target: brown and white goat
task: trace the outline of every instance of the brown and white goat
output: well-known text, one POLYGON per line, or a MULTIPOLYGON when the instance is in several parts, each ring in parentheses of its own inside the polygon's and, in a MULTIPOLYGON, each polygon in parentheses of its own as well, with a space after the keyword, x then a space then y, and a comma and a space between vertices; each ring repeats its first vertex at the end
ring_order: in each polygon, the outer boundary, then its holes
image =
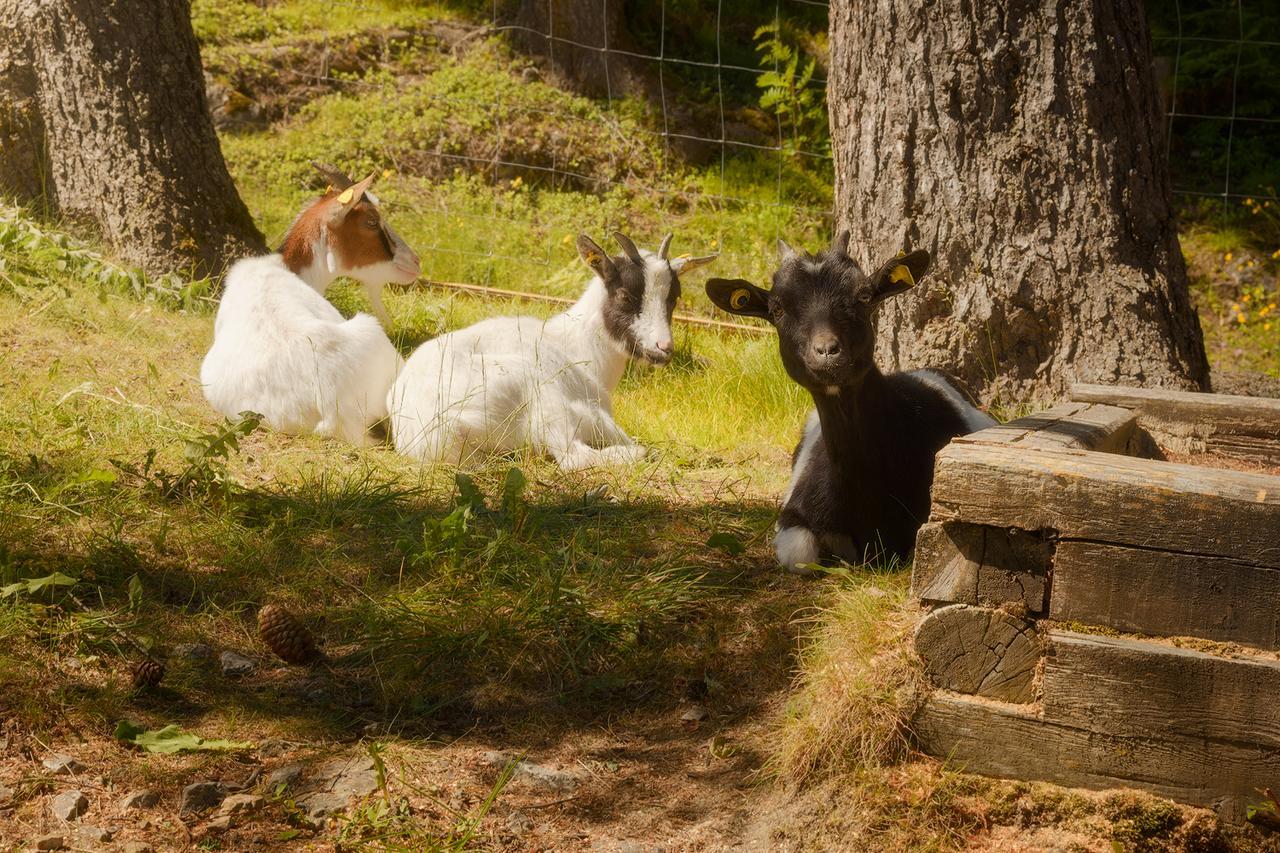
POLYGON ((378 308, 377 289, 385 280, 410 281, 418 275, 418 258, 383 221, 368 190, 373 177, 330 191, 300 213, 285 237, 281 253, 241 260, 230 269, 215 322, 214 341, 201 367, 201 380, 206 399, 221 413, 232 418, 247 410, 261 414, 269 425, 281 431, 339 437, 357 444, 374 443, 369 429, 386 416, 386 394, 403 363, 377 319, 361 312, 348 321, 321 295, 331 281, 342 274, 362 280, 378 308))

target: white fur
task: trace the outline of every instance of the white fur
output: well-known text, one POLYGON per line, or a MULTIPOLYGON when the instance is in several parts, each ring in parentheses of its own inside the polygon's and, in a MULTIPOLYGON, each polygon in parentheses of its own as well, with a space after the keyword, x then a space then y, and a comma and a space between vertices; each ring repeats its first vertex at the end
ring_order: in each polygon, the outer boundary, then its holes
POLYGON ((774 537, 775 552, 778 564, 791 572, 799 574, 808 574, 813 570, 808 570, 803 567, 817 562, 820 555, 819 541, 811 530, 801 527, 787 527, 779 530, 774 537))
MULTIPOLYGON (((611 413, 611 399, 629 355, 605 330, 602 311, 607 294, 602 280, 594 278, 579 301, 565 312, 544 321, 530 317, 493 318, 424 343, 411 355, 387 398, 395 449, 417 460, 463 462, 471 453, 511 451, 528 444, 568 470, 641 460, 645 452, 616 424, 611 413)), ((641 312, 645 335, 653 335, 655 347, 671 334, 663 312, 657 323, 652 313, 641 312)))
MULTIPOLYGON (((230 270, 215 322, 215 339, 201 367, 201 381, 206 398, 216 410, 231 418, 246 410, 258 412, 272 428, 293 434, 313 433, 341 438, 359 445, 372 444, 369 427, 386 416, 386 394, 402 362, 375 317, 362 313, 346 321, 316 288, 288 270, 279 254, 242 260, 230 270)), ((329 253, 316 251, 317 259, 329 253)))
POLYGON ((821 426, 816 408, 809 415, 803 428, 801 441, 793 463, 792 472, 790 480, 781 502, 784 507, 788 502, 800 478, 808 467, 814 449, 822 437, 821 426))

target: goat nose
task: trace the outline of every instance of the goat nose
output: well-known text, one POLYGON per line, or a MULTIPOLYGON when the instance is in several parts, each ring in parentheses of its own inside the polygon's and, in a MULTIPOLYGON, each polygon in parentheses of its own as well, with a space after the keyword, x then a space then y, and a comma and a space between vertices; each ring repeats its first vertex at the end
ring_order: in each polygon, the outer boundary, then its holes
POLYGON ((812 342, 811 346, 815 354, 824 358, 831 358, 840 354, 841 349, 839 341, 834 335, 829 334, 825 334, 814 338, 812 342))
POLYGON ((673 341, 669 338, 665 339, 659 340, 656 343, 656 348, 665 354, 670 354, 673 350, 673 341))

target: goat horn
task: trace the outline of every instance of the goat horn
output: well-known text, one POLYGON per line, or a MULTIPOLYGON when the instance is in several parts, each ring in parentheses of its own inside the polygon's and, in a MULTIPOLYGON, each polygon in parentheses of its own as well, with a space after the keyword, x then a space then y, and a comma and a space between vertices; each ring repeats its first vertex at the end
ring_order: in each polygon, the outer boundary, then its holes
POLYGON ((353 186, 355 182, 347 175, 335 166, 317 161, 311 161, 311 165, 318 171, 338 190, 343 190, 353 186))
POLYGON ((673 237, 673 233, 668 233, 663 239, 658 250, 658 257, 663 260, 668 260, 668 252, 673 237))
POLYGON ((630 260, 639 265, 644 266, 644 261, 633 241, 621 232, 614 232, 613 236, 630 260))
POLYGON ((839 254, 847 254, 847 248, 850 238, 850 232, 847 228, 839 231, 834 238, 831 247, 832 251, 839 254))
POLYGON ((795 254, 795 251, 784 239, 778 238, 779 261, 784 261, 789 257, 795 254))

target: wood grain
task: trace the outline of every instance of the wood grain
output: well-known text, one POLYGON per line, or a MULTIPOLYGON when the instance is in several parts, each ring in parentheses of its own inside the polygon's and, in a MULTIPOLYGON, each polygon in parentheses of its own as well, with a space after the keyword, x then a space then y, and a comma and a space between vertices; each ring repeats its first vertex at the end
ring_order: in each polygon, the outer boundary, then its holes
POLYGON ((926 675, 935 686, 961 693, 977 695, 1014 703, 1034 702, 1034 676, 1042 651, 1041 641, 1031 623, 999 610, 957 604, 938 609, 926 615, 918 627, 915 636, 915 648, 924 663, 926 675))
POLYGON ((997 606, 1012 603, 1022 604, 1030 613, 1045 613, 1048 605, 1048 573, 1053 549, 1044 537, 1026 531, 960 522, 931 522, 924 525, 918 535, 913 563, 912 592, 920 601, 997 606))

